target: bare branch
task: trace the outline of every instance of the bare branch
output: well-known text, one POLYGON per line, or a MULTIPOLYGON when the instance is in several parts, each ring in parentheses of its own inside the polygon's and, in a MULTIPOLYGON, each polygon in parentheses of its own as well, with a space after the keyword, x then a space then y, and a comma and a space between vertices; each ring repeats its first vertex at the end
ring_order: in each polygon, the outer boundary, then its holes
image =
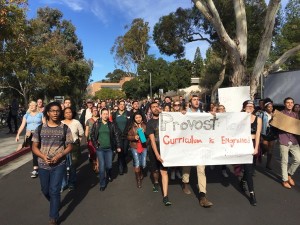
POLYGON ((272 72, 278 70, 280 66, 288 60, 288 58, 289 58, 294 55, 298 52, 300 51, 300 45, 299 45, 287 51, 276 60, 269 68, 265 70, 263 74, 264 76, 268 76, 270 72, 272 72))

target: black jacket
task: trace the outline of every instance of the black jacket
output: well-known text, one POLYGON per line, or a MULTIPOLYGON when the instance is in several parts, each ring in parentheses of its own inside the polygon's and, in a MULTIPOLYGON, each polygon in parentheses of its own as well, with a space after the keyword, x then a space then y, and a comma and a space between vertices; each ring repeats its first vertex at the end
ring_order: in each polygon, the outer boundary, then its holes
MULTIPOLYGON (((115 124, 108 121, 108 126, 110 133, 110 137, 111 149, 114 150, 116 149, 114 148, 120 148, 121 146, 121 133, 117 126, 115 124)), ((99 128, 100 128, 102 123, 101 119, 99 119, 93 124, 90 135, 91 139, 92 142, 95 148, 97 148, 102 144, 100 144, 98 139, 99 135, 99 128)))

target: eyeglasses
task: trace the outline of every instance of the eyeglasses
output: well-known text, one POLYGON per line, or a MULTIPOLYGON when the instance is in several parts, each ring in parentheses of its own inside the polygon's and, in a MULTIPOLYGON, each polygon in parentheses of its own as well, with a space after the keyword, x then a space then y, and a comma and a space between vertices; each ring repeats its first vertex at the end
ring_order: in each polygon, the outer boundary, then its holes
POLYGON ((50 113, 60 113, 62 111, 58 110, 49 110, 50 113))

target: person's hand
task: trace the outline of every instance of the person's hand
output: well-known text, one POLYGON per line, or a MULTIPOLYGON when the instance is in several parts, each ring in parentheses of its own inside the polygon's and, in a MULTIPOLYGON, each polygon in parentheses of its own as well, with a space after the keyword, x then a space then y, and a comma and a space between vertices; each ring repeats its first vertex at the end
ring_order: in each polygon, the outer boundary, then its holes
POLYGON ((16 137, 15 141, 16 140, 17 143, 19 140, 19 134, 17 134, 16 137))
POLYGON ((54 164, 57 163, 62 156, 62 154, 60 153, 57 154, 49 161, 54 164))
POLYGON ((254 148, 254 150, 253 155, 259 154, 258 153, 258 148, 254 148))
POLYGON ((51 164, 51 159, 47 157, 49 156, 45 155, 44 154, 43 158, 42 158, 47 165, 51 164))
POLYGON ((139 140, 139 136, 137 135, 135 135, 135 139, 138 140, 139 140))
POLYGON ((117 150, 116 148, 117 152, 121 152, 121 148, 117 148, 117 150))
POLYGON ((162 163, 163 163, 163 160, 160 155, 156 155, 157 160, 162 163))

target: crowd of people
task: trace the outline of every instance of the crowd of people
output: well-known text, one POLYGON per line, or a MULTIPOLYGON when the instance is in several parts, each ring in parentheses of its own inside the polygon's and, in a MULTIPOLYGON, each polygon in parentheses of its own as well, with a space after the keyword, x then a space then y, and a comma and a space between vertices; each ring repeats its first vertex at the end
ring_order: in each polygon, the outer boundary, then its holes
MULTIPOLYGON (((33 167, 32 178, 40 177, 42 192, 50 203, 50 224, 56 224, 59 217, 60 199, 60 193, 66 189, 72 191, 77 188, 76 176, 82 149, 81 143, 82 139, 86 139, 90 162, 95 173, 99 175, 99 191, 104 192, 112 180, 112 163, 114 154, 116 154, 119 176, 127 173, 128 169, 127 164, 131 154, 136 186, 140 190, 145 174, 145 167, 149 168, 153 182, 152 191, 158 193, 161 186, 163 195, 163 203, 166 207, 172 204, 168 195, 169 174, 171 180, 181 179, 183 194, 192 194, 189 186, 191 166, 167 168, 163 166, 163 159, 160 154, 159 143, 159 116, 161 112, 201 113, 205 112, 213 114, 226 112, 225 106, 220 104, 210 104, 208 108, 204 109, 198 95, 192 95, 187 102, 181 97, 173 100, 167 96, 163 101, 156 99, 149 101, 126 100, 122 99, 114 101, 110 99, 95 102, 90 99, 85 100, 85 107, 78 116, 72 105, 72 99, 66 98, 63 103, 52 102, 44 107, 41 99, 29 102, 29 107, 17 132, 16 141, 19 141, 21 132, 26 128, 26 142, 32 147, 33 159, 33 167), (148 166, 147 162, 147 156, 149 160, 148 166)), ((241 175, 240 185, 242 192, 248 192, 251 205, 257 205, 256 196, 254 190, 253 172, 257 161, 263 155, 267 155, 266 170, 272 170, 272 158, 275 140, 279 140, 281 163, 282 186, 289 189, 296 184, 292 177, 300 163, 299 136, 285 131, 276 129, 270 125, 273 115, 273 103, 271 99, 267 98, 260 101, 259 106, 255 107, 254 102, 250 100, 245 101, 241 107, 241 111, 251 114, 251 134, 253 145, 253 160, 252 164, 233 165, 235 175, 241 175), (288 165, 289 155, 292 156, 292 163, 288 165)), ((200 207, 208 208, 214 205, 207 197, 207 187, 205 165, 197 165, 197 175, 200 207)), ((300 104, 294 104, 294 100, 289 97, 283 101, 285 109, 281 112, 292 118, 299 119, 300 104)), ((224 179, 228 178, 227 166, 222 164, 222 174, 224 179)))

